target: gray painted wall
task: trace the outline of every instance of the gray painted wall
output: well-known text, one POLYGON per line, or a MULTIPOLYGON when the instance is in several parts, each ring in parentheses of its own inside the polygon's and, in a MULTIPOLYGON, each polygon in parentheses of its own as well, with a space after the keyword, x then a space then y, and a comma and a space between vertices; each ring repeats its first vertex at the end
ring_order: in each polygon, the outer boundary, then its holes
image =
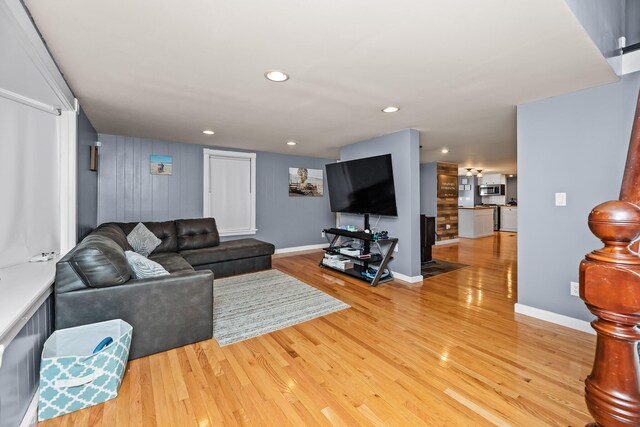
POLYGON ((619 54, 618 47, 618 38, 625 35, 625 0, 564 0, 599 49, 605 58, 610 58, 619 54))
POLYGON ((97 133, 87 117, 83 109, 80 109, 78 120, 77 153, 77 201, 78 205, 77 226, 77 240, 80 241, 97 225, 98 209, 98 172, 90 171, 90 148, 98 139, 97 133))
POLYGON ((578 281, 578 267, 585 254, 603 245, 588 230, 587 218, 591 209, 604 201, 617 199, 620 187, 631 130, 637 95, 640 87, 640 72, 623 76, 620 82, 519 106, 517 110, 518 147, 518 182, 523 198, 519 200, 518 219, 518 301, 522 304, 589 321, 591 317, 580 298, 569 295, 569 281, 578 281), (567 207, 554 207, 554 192, 567 192, 567 207))
POLYGON ((627 45, 635 44, 640 42, 640 0, 626 0, 626 22, 625 29, 627 41, 627 45))
POLYGON ((430 163, 420 164, 420 213, 429 216, 433 217, 437 216, 437 162, 432 162, 430 163))
MULTIPOLYGON (((158 140, 100 134, 102 144, 99 180, 99 199, 98 222, 160 221, 173 219, 203 217, 203 146, 158 140), (173 155, 173 175, 151 175, 149 171, 149 158, 151 154, 173 155)), ((328 193, 321 197, 288 197, 288 167, 301 167, 324 169, 324 165, 335 160, 327 159, 257 152, 256 161, 256 225, 259 231, 254 235, 232 237, 236 238, 253 237, 273 243, 278 248, 283 248, 325 243, 327 239, 321 238, 321 229, 335 225, 335 215, 330 212, 328 193)))
POLYGON ((16 427, 20 424, 38 387, 39 381, 40 359, 44 343, 53 331, 53 296, 50 296, 40 307, 5 350, 0 371, 0 427, 16 427))
POLYGON ((512 198, 516 200, 517 201, 518 199, 517 176, 513 176, 515 177, 507 177, 506 182, 506 202, 508 203, 512 198))
MULTIPOLYGON (((390 235, 399 238, 398 252, 394 254, 394 260, 389 264, 392 270, 408 276, 417 276, 421 274, 420 267, 420 248, 419 244, 420 230, 419 225, 420 201, 419 131, 408 129, 341 147, 341 160, 349 160, 386 154, 391 154, 398 212, 398 217, 383 217, 378 224, 378 230, 388 230, 390 235)), ((351 215, 341 214, 341 224, 351 224, 362 227, 364 217, 357 215, 351 215)), ((372 221, 372 225, 377 220, 376 216, 372 221)))

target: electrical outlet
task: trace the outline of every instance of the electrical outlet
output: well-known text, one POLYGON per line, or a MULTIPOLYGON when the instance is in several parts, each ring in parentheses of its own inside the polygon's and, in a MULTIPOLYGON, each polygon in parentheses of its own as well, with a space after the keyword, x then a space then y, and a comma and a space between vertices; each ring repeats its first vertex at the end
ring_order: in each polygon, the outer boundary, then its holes
POLYGON ((566 206, 567 204, 567 194, 563 192, 561 193, 555 193, 555 206, 566 206))
POLYGON ((321 237, 323 238, 327 237, 325 235, 325 232, 323 231, 321 231, 321 237))
POLYGON ((450 224, 446 224, 445 227, 445 229, 449 230, 450 228, 451 230, 451 225, 450 224))
POLYGON ((394 249, 394 252, 398 252, 399 250, 399 246, 397 243, 394 249))
POLYGON ((579 283, 577 282, 570 282, 570 294, 573 296, 579 296, 579 283))

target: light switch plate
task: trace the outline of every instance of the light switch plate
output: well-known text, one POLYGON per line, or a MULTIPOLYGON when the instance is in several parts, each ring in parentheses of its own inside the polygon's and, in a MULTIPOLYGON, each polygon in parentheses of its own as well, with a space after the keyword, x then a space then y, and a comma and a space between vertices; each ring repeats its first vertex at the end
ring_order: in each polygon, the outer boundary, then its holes
POLYGON ((575 296, 579 296, 579 283, 577 282, 572 282, 574 281, 570 282, 570 295, 575 296))
POLYGON ((562 192, 563 193, 555 193, 555 206, 566 206, 567 204, 567 202, 566 193, 562 192))

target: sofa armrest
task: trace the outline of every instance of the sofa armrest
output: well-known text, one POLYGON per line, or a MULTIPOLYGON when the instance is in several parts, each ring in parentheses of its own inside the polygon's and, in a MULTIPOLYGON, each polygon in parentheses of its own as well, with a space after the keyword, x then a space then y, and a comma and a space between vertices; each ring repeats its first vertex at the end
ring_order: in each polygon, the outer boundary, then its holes
POLYGON ((65 328, 113 319, 122 319, 133 326, 133 335, 129 359, 136 358, 211 338, 213 333, 213 274, 209 271, 183 271, 167 276, 155 278, 131 280, 122 285, 105 288, 88 288, 65 293, 56 293, 56 329, 65 328))

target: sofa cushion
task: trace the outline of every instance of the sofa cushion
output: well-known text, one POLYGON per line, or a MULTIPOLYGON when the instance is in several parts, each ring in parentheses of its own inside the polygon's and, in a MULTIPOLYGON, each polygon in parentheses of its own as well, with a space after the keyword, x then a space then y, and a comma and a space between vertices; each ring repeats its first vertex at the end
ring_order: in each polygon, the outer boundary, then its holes
POLYGON ((125 251, 133 249, 127 240, 127 236, 120 227, 113 223, 105 223, 96 228, 91 234, 98 235, 102 235, 111 239, 115 242, 125 251))
MULTIPOLYGON (((169 252, 177 252, 178 248, 177 243, 176 229, 174 221, 167 221, 163 222, 143 222, 144 226, 150 230, 155 236, 161 240, 161 242, 152 253, 169 252)), ((132 223, 113 223, 121 228, 125 234, 129 234, 139 222, 134 222, 132 223)))
POLYGON ((161 242, 162 241, 158 238, 148 229, 142 223, 138 223, 134 228, 127 236, 127 240, 135 252, 145 257, 152 253, 161 242))
POLYGON ((206 248, 183 250, 179 252, 189 264, 196 266, 199 265, 214 263, 273 254, 275 249, 272 244, 249 238, 229 241, 220 243, 218 246, 206 248))
POLYGON ((194 268, 181 256, 176 253, 158 253, 150 255, 149 259, 153 260, 159 264, 164 268, 171 273, 182 271, 194 271, 194 268))
POLYGON ((158 263, 138 253, 131 251, 126 251, 125 254, 131 270, 133 278, 138 279, 154 278, 155 277, 168 276, 170 273, 158 263))
POLYGON ((123 249, 113 240, 103 235, 97 233, 93 233, 88 236, 77 246, 73 250, 69 257, 65 256, 62 261, 66 260, 72 267, 76 273, 82 280, 86 286, 96 288, 106 287, 124 284, 130 279, 131 275, 130 269, 123 249))
POLYGON ((202 218, 198 219, 183 219, 175 221, 178 240, 178 251, 213 247, 220 244, 219 235, 214 218, 202 218))

